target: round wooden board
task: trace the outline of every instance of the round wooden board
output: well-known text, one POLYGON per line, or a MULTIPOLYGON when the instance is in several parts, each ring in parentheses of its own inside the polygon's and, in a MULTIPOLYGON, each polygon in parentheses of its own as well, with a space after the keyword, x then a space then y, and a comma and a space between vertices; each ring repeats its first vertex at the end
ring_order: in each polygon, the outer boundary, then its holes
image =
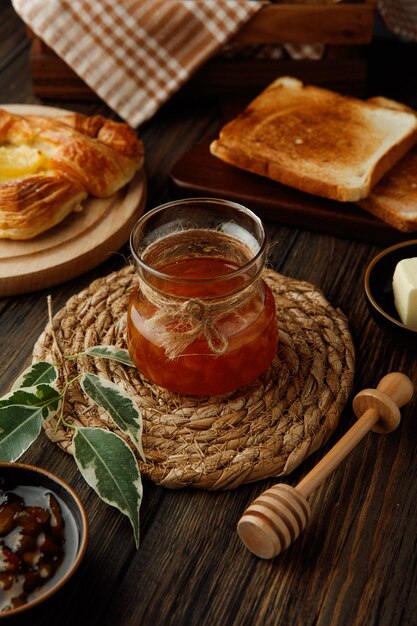
MULTIPOLYGON (((84 209, 80 212, 71 214, 61 223, 32 240, 22 241, 0 240, 0 296, 6 296, 29 292, 55 285, 80 275, 104 261, 126 243, 133 225, 143 212, 146 200, 146 178, 142 169, 128 185, 109 198, 101 199, 90 197, 83 203, 84 209)), ((19 114, 56 115, 69 112, 62 109, 32 105, 0 105, 3 108, 19 114)))

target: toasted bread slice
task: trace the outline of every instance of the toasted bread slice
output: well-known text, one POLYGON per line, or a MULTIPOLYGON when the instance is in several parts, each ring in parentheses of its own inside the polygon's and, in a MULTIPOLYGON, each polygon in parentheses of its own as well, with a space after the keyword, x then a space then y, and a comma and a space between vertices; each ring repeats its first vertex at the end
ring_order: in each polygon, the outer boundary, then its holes
MULTIPOLYGON (((383 177, 373 189, 368 197, 358 202, 359 206, 368 211, 400 231, 409 232, 417 231, 417 147, 414 147, 396 164, 383 177)), ((403 110, 416 114, 413 110, 398 102, 382 97, 376 97, 369 100, 377 105, 398 110, 403 110)))
POLYGON ((305 86, 299 80, 289 77, 282 77, 273 82, 237 117, 222 128, 219 138, 211 143, 210 150, 213 155, 237 167, 265 176, 306 192, 341 201, 357 201, 367 196, 376 183, 417 141, 417 118, 410 112, 390 109, 384 106, 337 94, 329 90, 313 86, 305 86))

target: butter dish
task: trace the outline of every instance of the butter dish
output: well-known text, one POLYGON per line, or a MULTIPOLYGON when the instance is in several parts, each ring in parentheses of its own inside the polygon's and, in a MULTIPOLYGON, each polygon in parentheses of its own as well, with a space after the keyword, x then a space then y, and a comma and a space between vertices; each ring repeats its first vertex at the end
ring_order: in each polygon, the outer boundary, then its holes
POLYGON ((372 317, 383 330, 390 334, 393 338, 411 349, 417 349, 417 329, 408 326, 402 322, 394 301, 393 280, 395 271, 398 264, 405 259, 417 258, 417 239, 402 242, 383 250, 372 259, 365 271, 364 286, 366 300, 372 317))

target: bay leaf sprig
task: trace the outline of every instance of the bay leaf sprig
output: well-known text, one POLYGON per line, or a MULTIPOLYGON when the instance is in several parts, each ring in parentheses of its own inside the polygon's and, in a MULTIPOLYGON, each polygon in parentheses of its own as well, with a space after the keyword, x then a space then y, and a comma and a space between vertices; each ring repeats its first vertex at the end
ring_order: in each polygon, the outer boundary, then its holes
POLYGON ((59 373, 56 366, 48 362, 39 362, 33 364, 22 373, 14 383, 12 389, 24 388, 32 386, 40 385, 41 383, 52 384, 58 380, 59 373))
MULTIPOLYGON (((34 385, 29 387, 15 388, 0 399, 0 460, 4 462, 12 462, 18 459, 30 446, 36 440, 40 433, 42 425, 42 420, 56 416, 60 412, 62 401, 62 394, 53 382, 46 383, 42 382, 38 385, 34 385)), ((23 374, 21 378, 23 384, 47 379, 46 372, 49 372, 50 380, 57 380, 58 374, 56 369, 56 378, 48 363, 38 364, 36 370, 29 368, 23 374), (37 377, 44 372, 45 376, 37 377)))
POLYGON ((142 422, 139 409, 133 399, 116 384, 99 376, 89 373, 84 373, 80 380, 80 386, 88 397, 97 405, 107 411, 122 432, 128 436, 135 446, 143 460, 145 460, 142 445, 142 422))
POLYGON ((122 438, 109 431, 97 428, 84 427, 77 429, 73 442, 76 463, 84 479, 98 494, 103 501, 112 506, 117 508, 129 518, 133 528, 136 545, 139 546, 139 513, 142 496, 142 485, 140 473, 136 460, 130 448, 122 438))
POLYGON ((105 346, 99 345, 97 346, 91 346, 86 349, 83 354, 91 356, 97 356, 97 357, 110 359, 121 363, 130 367, 136 367, 132 360, 128 351, 124 349, 119 348, 116 346, 107 345, 105 346))
MULTIPOLYGON (((76 426, 68 422, 63 414, 64 400, 68 386, 78 381, 83 392, 99 407, 109 414, 122 433, 130 440, 142 459, 145 460, 142 445, 142 418, 140 410, 124 389, 109 380, 91 373, 83 373, 71 381, 66 381, 62 389, 58 389, 59 371, 57 366, 46 361, 40 361, 28 367, 15 382, 10 392, 0 398, 0 461, 15 462, 37 440, 42 428, 42 422, 58 417, 58 423, 69 429, 74 429, 73 444, 75 462, 84 479, 104 502, 116 508, 129 518, 133 529, 135 543, 139 548, 139 514, 142 497, 142 483, 137 459, 131 448, 122 437, 104 428, 76 426)), ((112 346, 94 346, 79 354, 112 359, 128 366, 134 366, 127 350, 112 346)))

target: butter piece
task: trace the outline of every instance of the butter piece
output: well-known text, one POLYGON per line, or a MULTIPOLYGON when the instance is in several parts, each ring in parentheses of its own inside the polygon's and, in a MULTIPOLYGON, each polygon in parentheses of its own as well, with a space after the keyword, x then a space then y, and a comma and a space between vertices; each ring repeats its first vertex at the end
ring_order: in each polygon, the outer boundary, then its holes
POLYGON ((394 302, 400 318, 403 324, 413 329, 417 330, 417 257, 401 260, 396 266, 393 277, 393 284, 394 302))

